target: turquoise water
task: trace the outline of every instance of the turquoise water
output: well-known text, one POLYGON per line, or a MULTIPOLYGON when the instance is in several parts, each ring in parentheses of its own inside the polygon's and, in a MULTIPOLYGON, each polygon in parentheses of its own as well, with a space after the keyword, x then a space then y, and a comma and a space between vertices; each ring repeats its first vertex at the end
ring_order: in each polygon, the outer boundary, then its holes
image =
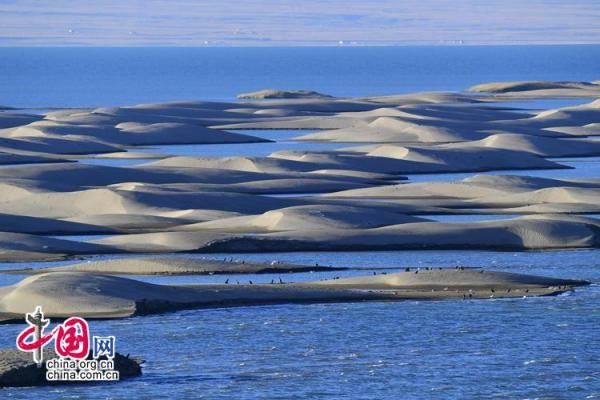
MULTIPOLYGON (((506 271, 591 280, 595 284, 558 297, 484 301, 385 302, 315 305, 288 305, 188 311, 111 321, 92 321, 92 334, 117 336, 117 350, 145 358, 144 376, 120 384, 1 390, 0 398, 39 399, 137 398, 284 399, 388 399, 580 399, 600 397, 600 250, 545 252, 423 251, 319 253, 235 254, 234 258, 263 261, 280 260, 289 262, 364 268, 322 273, 285 274, 285 282, 323 279, 414 267, 451 267, 458 264, 506 271)), ((89 106, 191 99, 233 99, 237 93, 269 87, 314 89, 341 96, 439 90, 461 90, 478 82, 535 79, 564 80, 597 80, 599 76, 600 46, 452 47, 281 49, 0 49, 0 104, 27 107, 89 106)), ((568 178, 600 178, 600 158, 557 160, 575 170, 513 171, 509 173, 568 178)), ((263 155, 267 150, 266 144, 169 148, 178 154, 227 155, 263 155)), ((171 277, 153 276, 136 279, 168 284, 222 282, 223 276, 171 277)), ((1 325, 0 347, 12 347, 21 325, 1 325)), ((444 174, 440 175, 410 175, 411 180, 459 179, 473 174, 444 174)), ((269 150, 290 144, 291 133, 271 131, 272 139, 285 141, 267 145, 269 150)), ((272 275, 232 275, 232 281, 270 282, 272 275)), ((39 267, 56 263, 0 264, 0 268, 39 267)), ((14 284, 24 277, 0 274, 0 285, 14 284)), ((309 143, 307 149, 319 149, 318 144, 309 143)), ((116 161, 131 165, 141 160, 116 161)), ((216 253, 215 258, 231 257, 216 253)))

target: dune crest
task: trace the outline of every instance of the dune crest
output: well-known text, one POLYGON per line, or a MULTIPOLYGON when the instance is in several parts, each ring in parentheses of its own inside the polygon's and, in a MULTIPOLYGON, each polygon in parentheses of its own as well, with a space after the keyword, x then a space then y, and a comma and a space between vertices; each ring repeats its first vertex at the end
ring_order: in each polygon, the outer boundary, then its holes
POLYGON ((89 318, 122 318, 134 315, 162 312, 179 309, 290 303, 346 302, 350 301, 465 298, 515 297, 558 294, 570 290, 575 286, 588 284, 584 281, 556 279, 506 273, 453 270, 449 271, 426 271, 422 273, 404 272, 376 277, 363 277, 296 284, 228 285, 195 285, 179 286, 157 285, 120 277, 72 272, 55 272, 36 275, 24 279, 15 285, 0 288, 0 321, 19 320, 38 305, 42 305, 46 316, 52 318, 62 318, 73 315, 89 318))

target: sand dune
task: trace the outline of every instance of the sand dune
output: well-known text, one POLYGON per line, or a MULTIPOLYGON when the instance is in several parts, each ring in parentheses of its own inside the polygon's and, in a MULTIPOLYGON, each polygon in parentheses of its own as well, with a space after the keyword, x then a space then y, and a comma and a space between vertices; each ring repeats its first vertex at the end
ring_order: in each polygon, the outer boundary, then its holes
POLYGON ((354 152, 341 152, 278 151, 270 155, 274 158, 302 162, 312 165, 320 165, 324 168, 333 168, 394 174, 408 174, 450 172, 473 172, 508 169, 532 169, 569 168, 556 163, 526 152, 482 147, 464 148, 448 148, 383 145, 365 154, 354 152))
POLYGON ((333 175, 337 175, 336 170, 390 174, 475 171, 485 171, 497 169, 518 169, 563 168, 560 164, 523 152, 501 149, 483 148, 447 149, 389 146, 378 147, 364 155, 356 152, 330 151, 317 152, 299 151, 278 151, 267 157, 223 157, 219 158, 197 157, 171 157, 144 165, 148 167, 210 168, 251 172, 271 173, 312 172, 327 170, 333 175))
POLYGON ((316 167, 303 163, 266 157, 170 157, 165 159, 145 164, 145 166, 154 167, 171 167, 194 168, 210 168, 228 170, 234 170, 252 172, 258 172, 279 173, 291 171, 307 172, 316 167))
POLYGON ((121 123, 116 126, 120 131, 129 135, 122 135, 126 138, 121 140, 121 144, 137 145, 144 144, 184 144, 188 143, 199 144, 247 143, 256 142, 269 142, 269 140, 247 135, 222 131, 180 123, 164 123, 146 124, 134 122, 121 123))
POLYGON ((512 150, 524 151, 536 154, 543 157, 584 157, 600 155, 600 142, 596 141, 581 139, 573 140, 517 134, 495 134, 479 141, 467 142, 447 145, 448 148, 483 147, 512 150))
POLYGON ((559 97, 572 90, 586 97, 598 84, 525 82, 494 84, 472 89, 487 93, 425 93, 335 99, 310 92, 270 91, 251 94, 253 101, 237 102, 188 101, 53 111, 44 117, 2 112, 0 116, 0 164, 32 163, 27 166, 12 165, 0 167, 0 218, 7 235, 38 233, 22 237, 23 245, 5 240, 0 247, 4 258, 21 256, 36 259, 93 252, 244 251, 323 250, 411 248, 492 248, 529 249, 597 247, 597 221, 558 214, 597 212, 600 181, 575 181, 507 176, 476 176, 459 182, 397 183, 407 174, 495 171, 499 170, 567 168, 549 157, 600 155, 599 142, 581 135, 599 134, 600 102, 536 112, 513 109, 492 104, 502 100, 546 96, 553 90, 559 97), (223 131, 220 127, 317 129, 321 131, 302 136, 302 140, 349 142, 361 145, 327 151, 278 151, 266 157, 182 157, 136 149, 137 145, 187 143, 245 143, 265 140, 253 136, 223 131), (442 223, 422 220, 414 215, 482 213, 553 214, 500 221, 442 223), (80 248, 78 243, 51 242, 41 234, 58 233, 120 233, 97 242, 106 246, 80 248), (155 162, 127 167, 115 167, 62 162, 85 155, 100 159, 156 158, 155 162), (296 197, 266 196, 300 194, 296 197))
POLYGON ((298 272, 331 271, 338 271, 346 269, 332 267, 312 265, 301 265, 278 262, 264 263, 245 261, 231 261, 200 258, 166 257, 141 258, 135 257, 129 257, 99 261, 92 261, 55 267, 48 267, 36 269, 0 270, 1 273, 22 274, 39 274, 51 272, 70 272, 97 273, 113 275, 204 275, 227 274, 268 274, 272 273, 281 274, 298 272))
POLYGON ((367 153, 371 156, 386 157, 431 164, 443 164, 447 170, 482 170, 505 169, 527 169, 557 167, 557 165, 537 157, 533 157, 521 151, 480 147, 475 146, 471 148, 454 146, 438 147, 402 147, 390 145, 385 145, 367 153))
POLYGON ((198 103, 191 102, 187 103, 173 103, 141 104, 133 106, 119 107, 105 107, 88 110, 69 110, 47 114, 45 119, 64 125, 78 125, 114 127, 119 124, 133 122, 144 124, 178 123, 192 125, 200 127, 205 126, 216 121, 227 121, 231 119, 236 119, 238 115, 225 111, 231 108, 235 108, 237 104, 231 103, 202 102, 198 103))
POLYGON ((563 204, 567 203, 582 204, 597 204, 600 197, 600 188, 555 187, 545 188, 521 193, 507 194, 497 198, 491 198, 479 199, 478 203, 484 202, 497 206, 526 206, 534 204, 541 204, 556 203, 563 204))
POLYGON ((556 132, 563 133, 574 136, 600 136, 600 123, 593 123, 580 126, 555 126, 544 129, 549 130, 556 132))
POLYGON ((264 89, 259 91, 239 94, 237 97, 241 99, 283 99, 306 98, 332 98, 332 96, 319 93, 315 91, 305 90, 286 90, 268 89, 264 89))
MULTIPOLYGON (((205 218, 209 220, 213 219, 224 218, 237 214, 233 213, 205 210, 201 212, 189 213, 189 218, 181 217, 162 216, 143 214, 135 214, 131 213, 123 214, 100 214, 82 215, 61 219, 64 221, 97 226, 112 232, 128 233, 133 232, 137 233, 161 231, 173 227, 196 222, 200 219, 205 218)), ((180 213, 185 217, 185 212, 180 213)), ((173 213, 164 213, 168 215, 173 213)))
POLYGON ((44 155, 57 154, 69 154, 74 155, 104 153, 123 152, 122 148, 97 141, 90 140, 81 136, 69 136, 68 138, 46 137, 30 136, 17 139, 9 138, 0 138, 0 150, 16 153, 30 152, 33 153, 43 153, 44 155))
POLYGON ((515 82, 497 82, 481 84, 471 87, 466 91, 478 93, 484 92, 499 94, 536 95, 541 96, 598 96, 600 93, 600 85, 594 82, 575 82, 569 81, 561 82, 539 81, 519 81, 515 82))
POLYGON ((275 118, 267 118, 259 120, 249 121, 232 121, 220 124, 214 124, 212 127, 216 129, 241 130, 262 129, 293 129, 301 130, 314 130, 331 129, 348 128, 356 125, 356 119, 330 115, 308 116, 303 115, 301 116, 290 116, 275 118))
POLYGON ((397 201, 408 207, 417 205, 446 208, 442 213, 455 212, 462 214, 474 213, 503 214, 581 213, 594 213, 599 209, 597 200, 599 195, 600 182, 592 180, 588 181, 573 181, 521 176, 478 175, 459 181, 417 183, 383 186, 337 192, 321 195, 325 198, 366 200, 371 199, 385 199, 397 201))
POLYGON ((48 260, 70 255, 99 254, 104 254, 116 251, 102 245, 57 239, 41 236, 20 233, 0 232, 0 261, 48 260))
MULTIPOLYGON (((150 165, 132 168, 82 164, 78 163, 63 163, 32 166, 26 168, 12 167, 5 167, 0 169, 0 181, 11 180, 24 180, 37 182, 41 185, 68 185, 75 187, 102 186, 130 182, 158 184, 193 183, 201 183, 220 184, 246 182, 274 178, 289 177, 289 175, 260 173, 238 169, 218 168, 164 167, 160 165, 150 165)), ((274 164, 286 165, 291 163, 275 160, 274 164)))
POLYGON ((337 251, 360 250, 455 249, 541 250, 546 249, 587 248, 600 246, 600 237, 599 220, 580 218, 573 219, 566 216, 550 215, 537 217, 531 216, 502 220, 458 223, 424 222, 406 223, 370 229, 342 229, 298 230, 249 235, 205 231, 189 232, 165 232, 150 234, 111 236, 94 242, 129 252, 185 251, 190 252, 262 252, 285 251, 337 251))
MULTIPOLYGON (((523 110, 517 110, 507 109, 500 107, 492 107, 484 102, 480 102, 475 104, 467 103, 446 102, 438 104, 425 104, 401 106, 401 110, 408 113, 411 119, 425 119, 430 123, 434 123, 438 125, 448 125, 452 126, 467 125, 479 127, 486 126, 479 123, 493 123, 494 121, 519 120, 527 117, 529 115, 523 110)), ((489 101, 489 98, 481 98, 480 101, 489 101)))
POLYGON ((438 269, 413 268, 412 271, 408 271, 391 274, 336 279, 310 283, 310 286, 314 284, 335 287, 345 287, 352 288, 356 287, 377 289, 396 288, 444 289, 451 290, 458 288, 479 289, 497 289, 545 287, 581 284, 583 282, 537 276, 475 269, 454 268, 438 269))
POLYGON ((413 276, 421 274, 407 273, 390 274, 377 277, 366 277, 298 284, 250 285, 212 285, 178 286, 157 285, 119 277, 71 272, 55 272, 31 276, 12 286, 0 288, 0 320, 5 321, 23 318, 24 314, 41 304, 47 317, 57 318, 75 315, 88 318, 121 318, 139 314, 162 312, 179 309, 288 303, 345 302, 373 300, 515 297, 558 294, 587 282, 511 274, 455 270, 451 271, 433 271, 422 274, 423 278, 413 276))
POLYGON ((64 138, 73 140, 79 138, 81 142, 92 141, 100 141, 114 145, 148 145, 171 144, 199 144, 269 142, 268 140, 251 136, 212 129, 190 124, 173 122, 148 123, 140 122, 120 122, 115 125, 107 124, 85 124, 65 123, 45 120, 3 131, 4 137, 18 138, 25 138, 34 137, 38 138, 57 139, 64 138))
MULTIPOLYGON (((282 109, 295 110, 296 118, 289 114, 285 117, 265 119, 253 121, 240 121, 221 124, 215 124, 214 128, 223 129, 327 129, 350 128, 370 122, 371 117, 378 114, 373 110, 416 105, 431 105, 447 103, 471 104, 479 101, 475 97, 454 93, 416 93, 414 94, 387 96, 379 96, 343 99, 274 99, 267 102, 251 103, 244 104, 259 107, 265 107, 282 109)), ((384 112, 380 115, 389 116, 389 112, 384 112)), ((400 116, 395 112, 393 116, 400 116)), ((402 117, 407 115, 403 112, 402 117)))
POLYGON ((434 143, 439 143, 452 142, 481 139, 487 135, 470 132, 459 132, 452 129, 421 123, 417 123, 397 118, 389 117, 379 117, 364 126, 356 128, 348 128, 314 133, 297 137, 296 140, 314 140, 340 142, 364 142, 395 143, 402 142, 413 143, 417 142, 434 143))
POLYGON ((504 196, 508 194, 532 191, 545 188, 558 187, 569 187, 596 188, 600 187, 600 182, 590 181, 573 181, 514 175, 476 175, 459 181, 412 183, 351 190, 322 195, 328 197, 382 198, 430 199, 443 198, 473 199, 498 196, 504 196))
POLYGON ((197 183, 199 184, 165 184, 161 185, 130 182, 112 185, 110 186, 119 190, 129 190, 139 192, 179 192, 208 191, 231 192, 249 194, 285 194, 308 193, 320 193, 357 188, 368 187, 382 182, 378 180, 355 178, 357 179, 348 178, 344 176, 330 176, 336 172, 332 171, 325 176, 321 176, 315 174, 314 177, 304 178, 266 179, 246 182, 223 184, 197 183))
POLYGON ((102 226, 91 224, 80 223, 72 221, 66 221, 55 219, 20 215, 0 214, 0 230, 7 232, 54 235, 67 234, 93 234, 116 233, 113 229, 102 226))
POLYGON ((260 215, 236 217, 178 227, 173 229, 180 231, 220 230, 230 232, 258 232, 281 231, 301 231, 331 229, 357 229, 370 228, 412 222, 425 221, 424 219, 373 209, 357 207, 330 205, 306 205, 272 210, 260 215))
POLYGON ((171 211, 202 210, 211 210, 238 213, 254 213, 292 205, 303 204, 300 200, 247 195, 229 192, 182 192, 178 193, 121 191, 107 188, 100 188, 77 191, 62 192, 35 193, 18 197, 13 201, 0 202, 0 212, 19 215, 38 216, 49 218, 69 218, 102 214, 126 214, 160 216, 168 216, 171 211))
POLYGON ((581 126, 589 124, 598 123, 600 115, 600 100, 596 100, 592 102, 580 105, 542 111, 535 115, 529 122, 542 126, 549 127, 559 125, 577 125, 581 126))

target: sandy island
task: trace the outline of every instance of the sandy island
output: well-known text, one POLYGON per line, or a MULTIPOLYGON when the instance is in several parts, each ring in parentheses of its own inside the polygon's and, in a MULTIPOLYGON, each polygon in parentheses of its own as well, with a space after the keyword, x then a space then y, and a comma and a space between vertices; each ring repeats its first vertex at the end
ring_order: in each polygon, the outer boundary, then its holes
POLYGON ((588 284, 584 281, 548 278, 528 275, 465 269, 428 269, 314 282, 258 284, 213 284, 172 286, 152 284, 125 278, 91 273, 71 272, 49 272, 28 277, 14 285, 0 288, 0 321, 21 321, 25 313, 42 304, 47 317, 62 318, 74 315, 91 318, 120 318, 135 315, 171 311, 180 309, 296 303, 348 302, 378 300, 392 300, 481 299, 555 295, 571 290, 576 286, 588 284))
POLYGON ((22 268, 9 268, 18 274, 38 273, 13 286, 0 288, 0 310, 5 320, 19 317, 40 303, 51 316, 80 315, 103 318, 181 308, 290 302, 506 297, 557 294, 581 282, 480 271, 422 271, 300 284, 165 286, 100 274, 209 274, 298 272, 326 268, 298 265, 218 262, 180 257, 151 258, 147 253, 325 251, 452 249, 537 250, 600 247, 600 219, 585 214, 600 213, 600 179, 554 179, 517 175, 514 171, 571 169, 556 157, 600 157, 600 85, 596 82, 531 82, 484 83, 461 93, 419 93, 385 96, 339 98, 308 90, 268 90, 243 94, 237 102, 181 101, 167 103, 57 110, 38 116, 7 108, 0 113, 0 261, 23 262, 22 268), (206 156, 200 146, 245 144, 267 148, 275 143, 254 130, 297 129, 293 143, 309 145, 301 150, 279 146, 267 155, 206 156), (31 270, 26 263, 92 255, 139 254, 145 256, 31 270), (567 98, 580 98, 584 104, 540 111, 504 107, 504 101, 567 98), (430 215, 507 214, 511 218, 454 222, 435 221, 430 215), (442 181, 413 182, 415 175, 461 173, 472 176, 442 181), (199 146, 197 152, 176 153, 173 144, 199 146), (108 235, 104 237, 82 239, 71 235, 108 235))

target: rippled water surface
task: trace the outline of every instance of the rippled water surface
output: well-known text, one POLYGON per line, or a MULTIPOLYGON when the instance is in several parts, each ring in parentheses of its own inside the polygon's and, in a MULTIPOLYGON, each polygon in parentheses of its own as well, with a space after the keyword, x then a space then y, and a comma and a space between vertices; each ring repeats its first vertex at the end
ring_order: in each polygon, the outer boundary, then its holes
MULTIPOLYGON (((142 356, 146 361, 143 377, 118 384, 48 389, 12 389, 1 392, 7 398, 105 398, 125 398, 134 394, 139 398, 154 398, 168 393, 178 398, 291 398, 357 398, 361 399, 398 397, 410 399, 435 398, 591 398, 600 395, 600 341, 597 333, 600 320, 600 250, 577 250, 552 252, 491 252, 439 251, 403 252, 238 254, 234 258, 262 261, 279 260, 298 263, 362 267, 366 269, 321 273, 285 274, 284 281, 311 280, 401 269, 405 267, 448 266, 460 265, 534 274, 590 280, 596 284, 556 297, 482 301, 384 302, 314 305, 288 305, 188 311, 111 321, 92 321, 93 334, 115 334, 120 351, 142 356)), ((180 284, 224 281, 224 276, 198 277, 139 277, 149 282, 180 284)), ((0 347, 11 347, 20 325, 7 325, 0 328, 0 347)), ((233 275, 230 280, 269 282, 271 275, 233 275)), ((17 282, 21 276, 4 275, 2 284, 17 282)), ((232 255, 216 255, 194 257, 228 258, 232 255)))
MULTIPOLYGON (((91 321, 92 335, 116 335, 118 351, 145 358, 144 376, 117 384, 0 390, 0 399, 158 399, 536 399, 600 399, 600 249, 544 252, 428 251, 190 255, 194 257, 228 258, 354 267, 343 271, 274 275, 229 275, 230 282, 267 283, 280 277, 286 282, 314 280, 412 268, 462 266, 589 280, 593 284, 556 297, 466 301, 416 301, 310 305, 287 305, 187 311, 109 321, 91 321)), ((24 107, 92 106, 193 98, 230 100, 239 92, 270 87, 315 89, 341 96, 437 90, 459 90, 484 81, 539 79, 562 80, 597 80, 600 46, 544 47, 517 46, 490 48, 341 49, 263 50, 117 49, 0 49, 0 58, 11 63, 0 63, 0 103, 24 107)), ((153 146, 144 152, 212 156, 262 156, 281 149, 327 150, 347 145, 292 141, 301 131, 245 131, 277 142, 235 145, 153 146)), ((600 178, 600 158, 555 160, 574 169, 494 172, 562 178, 600 178)), ((134 279, 163 284, 224 282, 225 275, 205 276, 141 276, 134 279)), ((0 325, 0 348, 12 348, 21 325, 0 325)), ((474 174, 409 175, 411 181, 463 179, 474 174)), ((571 99, 524 104, 503 103, 533 109, 574 104, 571 99)), ((90 158, 81 162, 128 166, 149 161, 90 158)), ((474 217, 456 216, 432 216, 437 220, 452 221, 504 218, 512 216, 485 215, 474 217)), ((0 263, 0 269, 38 268, 61 263, 0 263)), ((25 277, 20 275, 0 274, 0 285, 14 284, 25 277)), ((91 240, 98 236, 73 236, 70 240, 91 240)))

